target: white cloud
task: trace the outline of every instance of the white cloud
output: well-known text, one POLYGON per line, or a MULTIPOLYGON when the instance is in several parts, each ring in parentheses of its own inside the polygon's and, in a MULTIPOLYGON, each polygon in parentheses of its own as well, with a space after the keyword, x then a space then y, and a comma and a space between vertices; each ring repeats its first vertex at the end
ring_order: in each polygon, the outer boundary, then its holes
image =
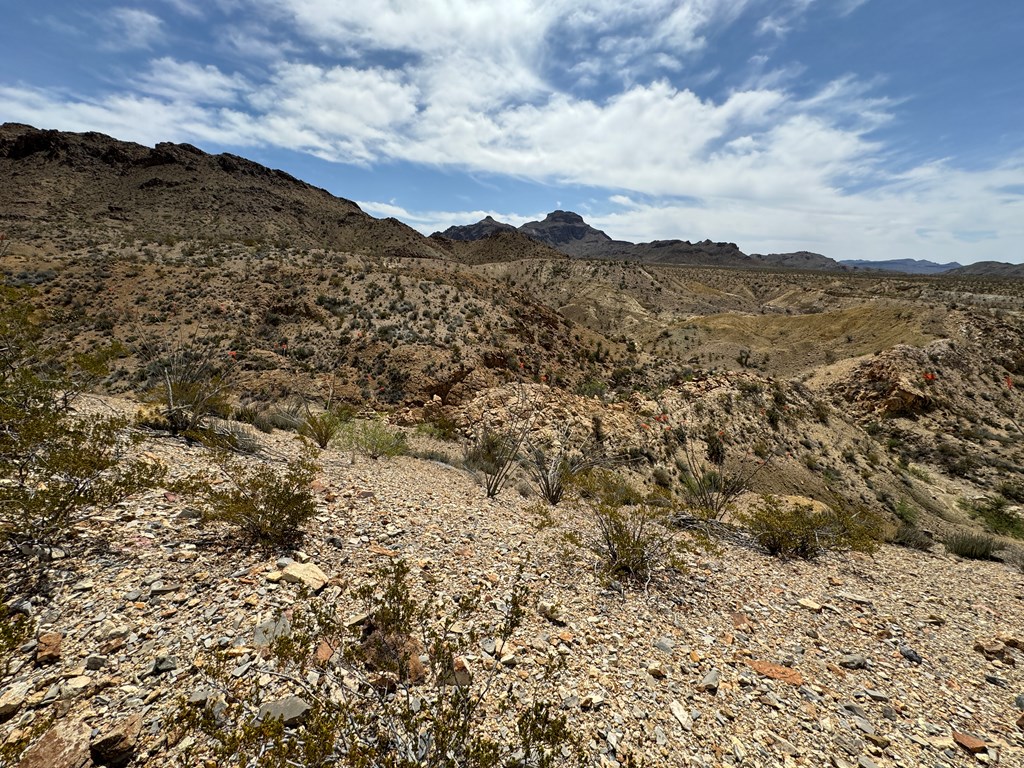
POLYGON ((180 14, 192 18, 203 18, 203 12, 200 6, 191 0, 163 0, 180 14))
POLYGON ((195 103, 221 104, 235 102, 239 93, 248 89, 245 79, 238 75, 229 75, 222 72, 214 65, 203 66, 194 62, 180 62, 168 56, 151 62, 149 70, 137 80, 137 88, 149 95, 161 97, 175 101, 191 101, 195 103))
MULTIPOLYGON (((780 34, 799 22, 814 0, 546 0, 510 0, 504 4, 457 0, 390 0, 384 3, 344 3, 333 0, 215 0, 221 13, 251 12, 217 34, 240 71, 234 73, 202 61, 155 58, 122 90, 90 98, 24 87, 0 86, 5 118, 73 130, 99 130, 136 141, 207 141, 235 147, 269 146, 304 151, 329 160, 366 165, 404 161, 471 173, 504 174, 551 183, 567 183, 607 189, 612 212, 592 222, 616 237, 634 240, 679 237, 735 239, 745 250, 824 250, 834 257, 891 256, 877 251, 897 242, 925 259, 929 249, 962 255, 966 237, 979 254, 992 255, 1020 236, 1024 199, 1001 191, 1022 183, 1021 162, 972 173, 938 161, 896 175, 883 169, 891 150, 873 133, 896 115, 901 102, 879 95, 882 84, 848 75, 823 84, 811 95, 795 95, 808 81, 800 64, 775 65, 765 54, 753 55, 745 84, 720 97, 700 96, 690 89, 719 75, 700 59, 712 34, 735 22, 741 13, 768 8, 761 25, 780 34), (599 96, 554 85, 574 81, 590 87, 622 84, 599 96)), ((162 21, 148 11, 117 7, 106 19, 123 47, 144 48, 163 39, 162 21)), ((409 211, 394 202, 367 202, 370 212, 398 216, 425 232, 478 220, 488 211, 409 211)), ((163 0, 182 14, 198 9, 193 0, 163 0)), ((853 12, 861 0, 840 0, 839 13, 853 12)), ((514 224, 537 217, 489 213, 514 224)))
POLYGON ((108 37, 101 42, 103 46, 113 50, 134 49, 148 49, 164 37, 163 21, 157 16, 141 9, 120 7, 112 9, 105 15, 104 24, 108 37))

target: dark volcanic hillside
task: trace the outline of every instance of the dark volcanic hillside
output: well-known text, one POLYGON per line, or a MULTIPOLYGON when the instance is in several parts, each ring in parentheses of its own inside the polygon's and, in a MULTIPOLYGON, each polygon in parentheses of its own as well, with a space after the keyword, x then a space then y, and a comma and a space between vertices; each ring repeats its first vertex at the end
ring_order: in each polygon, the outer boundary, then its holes
MULTIPOLYGON (((606 233, 591 226, 578 213, 557 210, 548 214, 543 220, 527 222, 517 230, 530 238, 575 258, 586 259, 613 259, 655 264, 738 267, 766 267, 827 270, 844 269, 833 260, 820 255, 801 252, 792 254, 748 255, 742 252, 735 243, 704 241, 694 243, 676 239, 637 243, 612 239, 606 233)), ((457 241, 473 241, 488 237, 498 231, 506 231, 514 228, 489 216, 475 224, 450 227, 443 232, 434 235, 457 241)))
POLYGON ((35 239, 51 239, 67 248, 93 241, 147 240, 168 243, 183 239, 244 242, 326 248, 373 254, 436 257, 442 256, 424 237, 396 219, 378 220, 366 214, 354 203, 300 181, 287 174, 230 154, 210 155, 190 145, 162 143, 151 149, 96 133, 79 134, 40 130, 20 124, 0 125, 0 208, 0 227, 15 239, 31 232, 35 239))

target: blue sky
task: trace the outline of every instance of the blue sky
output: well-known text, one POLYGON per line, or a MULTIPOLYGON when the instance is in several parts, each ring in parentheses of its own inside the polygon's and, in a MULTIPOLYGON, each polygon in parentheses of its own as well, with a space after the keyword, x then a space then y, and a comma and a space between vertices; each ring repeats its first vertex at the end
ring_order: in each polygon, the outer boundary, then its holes
POLYGON ((282 169, 352 200, 376 216, 393 215, 426 233, 491 216, 517 224, 558 208, 574 210, 614 237, 636 241, 667 238, 731 240, 747 252, 815 251, 837 258, 1024 261, 1024 3, 1014 0, 509 0, 498 3, 467 0, 165 0, 8 3, 0 31, 0 119, 65 130, 94 130, 137 142, 186 141, 212 152, 230 151, 282 169))

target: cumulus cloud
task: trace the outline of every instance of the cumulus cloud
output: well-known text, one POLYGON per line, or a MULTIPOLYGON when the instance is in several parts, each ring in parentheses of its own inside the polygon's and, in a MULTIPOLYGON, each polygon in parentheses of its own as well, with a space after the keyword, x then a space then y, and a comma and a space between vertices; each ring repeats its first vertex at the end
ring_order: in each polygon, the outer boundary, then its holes
POLYGON ((161 97, 174 101, 190 101, 196 103, 224 104, 234 102, 239 93, 248 89, 245 79, 236 74, 227 75, 214 65, 203 65, 193 62, 180 62, 168 56, 151 62, 148 71, 138 78, 137 85, 138 89, 153 96, 161 97))
MULTIPOLYGON (((152 59, 123 87, 89 98, 22 86, 0 86, 6 118, 74 130, 99 130, 137 141, 183 140, 237 147, 268 146, 303 151, 331 161, 361 164, 400 162, 606 189, 607 207, 592 223, 623 239, 730 237, 748 250, 824 249, 832 256, 870 257, 873 244, 904 241, 917 257, 942 256, 970 240, 988 258, 1011 237, 1022 237, 1024 197, 1006 193, 1023 179, 1021 159, 984 171, 965 171, 946 160, 888 172, 889 150, 877 130, 892 121, 902 102, 881 94, 881 83, 845 74, 808 92, 805 71, 797 62, 777 63, 764 51, 751 58, 745 82, 713 96, 695 90, 720 74, 703 59, 710 38, 746 15, 776 38, 801 21, 815 0, 510 0, 502 4, 459 0, 393 0, 376 4, 310 0, 219 0, 211 6, 231 20, 218 34, 222 52, 240 69, 165 56, 152 59)), ((491 216, 518 224, 542 213, 410 211, 394 201, 362 203, 372 213, 397 216, 426 232, 491 216)), ((105 18, 123 47, 144 48, 163 40, 163 22, 149 11, 117 7, 105 18)), ((193 0, 163 0, 182 15, 200 10, 193 0)), ((834 12, 851 14, 864 0, 841 0, 834 12)))

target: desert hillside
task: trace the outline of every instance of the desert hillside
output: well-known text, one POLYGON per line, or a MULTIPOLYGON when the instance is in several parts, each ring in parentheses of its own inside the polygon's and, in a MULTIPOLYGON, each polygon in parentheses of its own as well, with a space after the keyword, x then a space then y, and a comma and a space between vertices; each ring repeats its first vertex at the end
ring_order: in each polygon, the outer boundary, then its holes
POLYGON ((244 159, 168 143, 146 148, 97 134, 69 134, 9 124, 0 127, 0 553, 4 566, 0 628, 0 765, 69 768, 108 765, 886 766, 1024 764, 1024 341, 1024 282, 995 274, 906 275, 821 271, 817 253, 748 258, 729 243, 665 241, 673 259, 641 257, 564 211, 518 230, 493 222, 424 237, 397 221, 373 219, 351 202, 244 159))

